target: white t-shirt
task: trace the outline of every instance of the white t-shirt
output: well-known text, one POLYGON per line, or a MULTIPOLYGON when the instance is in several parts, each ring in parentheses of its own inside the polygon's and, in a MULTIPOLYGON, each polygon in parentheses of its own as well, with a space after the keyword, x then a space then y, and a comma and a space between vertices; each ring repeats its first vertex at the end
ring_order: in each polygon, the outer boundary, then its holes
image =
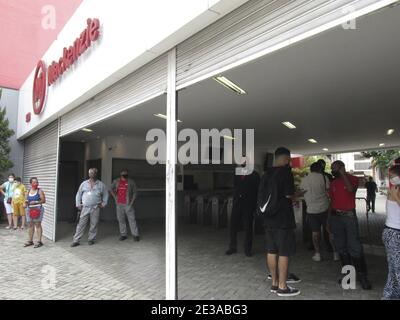
POLYGON ((301 183, 300 188, 306 192, 304 196, 307 206, 307 213, 313 214, 322 213, 328 210, 330 202, 327 192, 330 186, 329 179, 321 174, 315 172, 311 172, 308 176, 304 177, 301 183))

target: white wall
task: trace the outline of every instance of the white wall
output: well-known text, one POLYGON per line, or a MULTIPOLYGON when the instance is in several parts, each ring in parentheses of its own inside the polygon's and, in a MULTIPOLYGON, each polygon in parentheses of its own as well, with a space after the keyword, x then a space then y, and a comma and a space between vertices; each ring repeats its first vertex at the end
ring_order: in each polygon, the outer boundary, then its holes
POLYGON ((67 71, 55 84, 48 89, 47 103, 43 112, 39 117, 32 112, 32 90, 34 73, 34 69, 21 88, 19 100, 19 117, 18 138, 24 138, 55 119, 76 107, 130 73, 147 63, 242 4, 248 0, 198 0, 194 1, 178 0, 129 0, 85 0, 65 26, 57 38, 45 54, 43 59, 47 65, 61 57, 64 47, 69 47, 85 28, 87 18, 99 18, 101 23, 101 37, 89 50, 82 55, 72 68, 67 71), (29 124, 25 122, 25 117, 28 112, 32 113, 32 119, 29 124))

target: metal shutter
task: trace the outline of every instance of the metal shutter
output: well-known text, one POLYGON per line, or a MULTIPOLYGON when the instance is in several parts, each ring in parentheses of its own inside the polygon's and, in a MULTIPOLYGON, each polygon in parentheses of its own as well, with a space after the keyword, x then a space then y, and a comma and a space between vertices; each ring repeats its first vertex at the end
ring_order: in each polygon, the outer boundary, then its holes
POLYGON ((64 136, 78 130, 108 118, 113 115, 117 114, 151 99, 166 92, 167 84, 167 55, 163 55, 126 77, 75 109, 61 117, 61 124, 60 135, 64 136))
POLYGON ((398 0, 267 0, 250 0, 242 6, 222 18, 185 41, 177 47, 177 88, 181 89, 195 83, 262 56, 268 53, 294 43, 319 32, 333 27, 345 22, 348 14, 363 9, 358 15, 366 14, 393 3, 398 0))
POLYGON ((56 223, 56 202, 57 188, 58 168, 59 146, 59 121, 57 120, 46 127, 40 130, 25 140, 24 145, 23 176, 23 181, 26 186, 29 186, 29 179, 32 177, 37 177, 39 181, 40 187, 44 192, 46 197, 45 212, 42 225, 43 227, 43 235, 50 240, 55 241, 56 223))

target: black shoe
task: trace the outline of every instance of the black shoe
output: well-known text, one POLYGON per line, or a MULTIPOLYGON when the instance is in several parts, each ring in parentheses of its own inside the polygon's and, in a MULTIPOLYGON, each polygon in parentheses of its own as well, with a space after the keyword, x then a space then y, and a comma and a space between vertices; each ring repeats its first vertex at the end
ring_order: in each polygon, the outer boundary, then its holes
POLYGON ((80 243, 79 242, 75 242, 71 244, 71 247, 76 247, 80 245, 80 243))
POLYGON ((229 249, 226 251, 226 255, 230 255, 238 253, 237 252, 237 250, 235 249, 229 249))
POLYGON ((287 283, 291 284, 300 283, 302 280, 294 274, 293 273, 289 273, 287 280, 287 283))
POLYGON ((88 241, 88 245, 91 246, 95 244, 95 241, 88 241))
POLYGON ((139 242, 140 241, 140 237, 138 236, 134 236, 133 238, 135 242, 139 242))
POLYGON ((121 236, 119 239, 119 241, 125 241, 127 238, 127 236, 121 236))
POLYGON ((293 288, 289 286, 288 285, 286 289, 278 289, 277 291, 277 295, 281 297, 291 297, 299 295, 301 293, 300 290, 293 288))
POLYGON ((253 256, 251 251, 247 250, 245 252, 246 257, 252 257, 253 256))
POLYGON ((271 286, 270 292, 273 293, 278 293, 276 292, 280 289, 279 288, 278 286, 271 286))

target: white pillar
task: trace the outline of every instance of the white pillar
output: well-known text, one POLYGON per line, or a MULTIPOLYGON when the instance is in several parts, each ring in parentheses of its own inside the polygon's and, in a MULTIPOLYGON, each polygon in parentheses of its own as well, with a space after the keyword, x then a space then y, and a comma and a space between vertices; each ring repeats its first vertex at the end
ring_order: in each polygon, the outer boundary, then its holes
POLYGON ((177 287, 177 254, 176 231, 176 174, 177 152, 177 110, 176 87, 176 50, 175 48, 169 52, 168 59, 168 78, 167 101, 167 130, 166 134, 167 138, 166 171, 166 300, 175 300, 178 298, 177 287))

